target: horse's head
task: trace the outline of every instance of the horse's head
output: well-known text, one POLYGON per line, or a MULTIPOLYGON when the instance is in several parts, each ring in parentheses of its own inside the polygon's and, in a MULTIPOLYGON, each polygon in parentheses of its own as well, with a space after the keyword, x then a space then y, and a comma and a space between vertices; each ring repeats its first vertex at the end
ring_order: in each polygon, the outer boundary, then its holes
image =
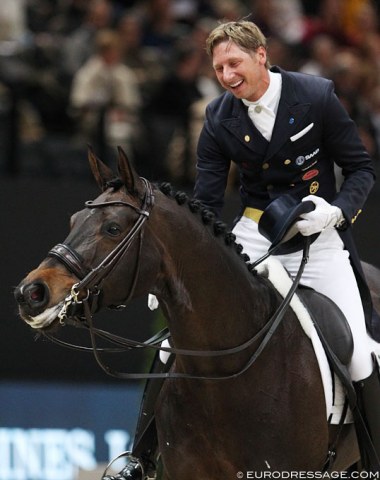
MULTIPOLYGON (((15 297, 19 307, 20 316, 34 329, 46 329, 65 319, 65 310, 75 308, 79 311, 83 299, 89 296, 93 307, 119 305, 138 293, 140 273, 144 270, 139 253, 142 245, 143 225, 149 215, 153 202, 152 186, 146 180, 139 177, 130 164, 124 152, 119 148, 118 169, 118 177, 89 149, 89 160, 91 169, 102 192, 97 199, 86 203, 86 208, 74 214, 71 219, 71 230, 63 244, 59 244, 53 248, 39 266, 28 274, 15 290, 15 297), (121 257, 123 259, 124 269, 127 260, 129 274, 126 278, 119 275, 121 257)), ((154 270, 150 264, 150 274, 154 275, 154 270)))

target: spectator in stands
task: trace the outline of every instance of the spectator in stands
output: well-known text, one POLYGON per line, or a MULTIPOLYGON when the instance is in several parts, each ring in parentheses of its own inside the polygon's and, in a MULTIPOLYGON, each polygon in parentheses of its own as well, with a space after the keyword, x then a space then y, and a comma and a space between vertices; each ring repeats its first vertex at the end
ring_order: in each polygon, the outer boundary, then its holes
POLYGON ((82 132, 91 140, 102 140, 106 143, 111 144, 117 143, 130 150, 141 101, 137 80, 133 71, 122 62, 122 51, 120 37, 116 31, 107 29, 97 32, 95 44, 96 51, 78 71, 73 80, 70 102, 78 120, 78 124, 82 132))
POLYGON ((220 94, 221 90, 219 83, 216 81, 214 72, 211 65, 210 66, 209 58, 204 47, 207 38, 212 29, 216 27, 217 22, 214 18, 208 17, 203 17, 196 22, 193 27, 190 36, 191 42, 194 42, 194 47, 197 49, 200 56, 200 69, 197 84, 203 98, 210 100, 212 98, 220 94))
POLYGON ((268 36, 274 36, 278 37, 290 45, 296 45, 301 43, 306 35, 308 25, 305 18, 302 4, 300 0, 251 0, 251 9, 253 13, 252 19, 262 30, 268 36))
POLYGON ((199 71, 202 59, 201 53, 187 38, 177 45, 172 58, 172 64, 166 75, 158 85, 154 93, 145 106, 142 115, 144 122, 145 128, 140 146, 143 147, 138 153, 139 162, 144 175, 154 179, 168 180, 171 169, 169 162, 170 149, 181 143, 185 145, 180 149, 183 160, 183 171, 181 175, 185 181, 190 162, 192 162, 189 142, 191 115, 191 107, 201 96, 198 86, 199 71))
POLYGON ((363 85, 367 85, 367 78, 368 70, 366 67, 366 62, 354 51, 346 49, 337 53, 334 58, 334 67, 331 71, 330 78, 334 81, 337 94, 341 102, 345 107, 351 117, 355 122, 358 128, 361 139, 370 155, 375 160, 379 158, 379 153, 376 135, 376 130, 372 120, 370 107, 364 96, 363 85))
POLYGON ((151 48, 163 61, 169 59, 172 51, 177 40, 188 33, 188 28, 176 21, 173 8, 173 0, 147 0, 142 13, 142 29, 143 31, 142 46, 151 48))
POLYGON ((244 3, 238 0, 219 0, 214 2, 214 5, 216 18, 221 18, 232 21, 237 21, 251 12, 244 4, 244 3))
POLYGON ((95 41, 96 35, 99 30, 112 27, 113 17, 113 8, 110 0, 93 0, 87 4, 87 11, 83 23, 76 29, 66 37, 62 46, 61 58, 62 70, 71 78, 84 63, 94 52, 95 41))
MULTIPOLYGON (((22 47, 15 56, 1 55, 0 81, 7 82, 13 90, 17 86, 17 96, 28 104, 28 109, 47 135, 54 134, 72 135, 73 122, 67 114, 73 78, 81 67, 95 52, 97 31, 117 27, 123 52, 121 63, 132 69, 137 78, 140 101, 146 106, 142 120, 151 120, 148 105, 154 110, 153 105, 156 101, 152 96, 158 87, 163 86, 174 70, 171 61, 180 38, 192 39, 200 53, 196 83, 200 98, 189 107, 190 126, 194 115, 200 122, 204 113, 203 102, 220 93, 201 45, 211 28, 223 17, 235 20, 247 16, 258 24, 267 36, 270 55, 274 63, 282 64, 287 70, 301 71, 333 78, 344 102, 351 111, 362 112, 363 108, 369 110, 370 118, 377 118, 377 114, 372 112, 372 99, 380 83, 380 37, 378 20, 380 5, 379 0, 238 0, 231 1, 201 0, 68 0, 57 2, 50 0, 2 0, 0 7, 0 39, 7 40, 2 45, 8 53, 11 46, 22 47), (346 74, 340 53, 336 60, 334 51, 341 51, 344 58, 348 47, 355 49, 349 53, 360 56, 360 75, 346 74), (358 85, 353 94, 347 94, 353 79, 358 85), (355 95, 355 108, 350 104, 355 95)), ((355 117, 366 135, 370 124, 362 119, 367 116, 359 112, 355 117)), ((118 127, 112 130, 121 132, 127 123, 118 121, 110 122, 118 127)), ((145 145, 145 135, 139 135, 145 145)), ((180 148, 175 155, 182 155, 180 148)))
POLYGON ((377 18, 376 11, 372 2, 372 0, 346 0, 340 5, 343 28, 347 40, 350 45, 358 45, 363 41, 363 37, 377 30, 377 18))
POLYGON ((0 41, 14 41, 22 43, 27 32, 26 17, 23 1, 19 0, 3 0, 0 3, 0 41))
POLYGON ((268 40, 267 44, 270 57, 275 65, 281 64, 286 70, 296 71, 299 67, 301 60, 301 56, 297 46, 291 45, 283 39, 277 36, 271 36, 268 40))
POLYGON ((325 33, 335 39, 339 44, 348 45, 349 41, 345 27, 343 17, 343 4, 345 3, 340 0, 321 0, 318 13, 318 18, 320 26, 320 33, 325 33))
POLYGON ((335 64, 335 57, 337 53, 337 45, 333 38, 326 34, 320 34, 312 39, 309 50, 306 62, 299 68, 299 72, 317 75, 329 78, 330 77, 335 64))
POLYGON ((142 45, 143 34, 142 25, 142 19, 138 12, 134 10, 127 10, 117 23, 117 30, 120 36, 123 52, 123 61, 127 66, 133 70, 137 78, 143 101, 150 97, 152 90, 162 79, 166 72, 166 64, 160 60, 162 58, 149 48, 142 45))

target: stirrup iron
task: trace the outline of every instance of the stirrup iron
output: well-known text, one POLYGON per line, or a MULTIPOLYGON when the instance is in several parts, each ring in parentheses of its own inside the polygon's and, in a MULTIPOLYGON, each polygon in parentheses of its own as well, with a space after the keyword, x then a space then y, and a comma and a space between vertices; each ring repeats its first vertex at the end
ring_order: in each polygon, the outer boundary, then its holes
MULTIPOLYGON (((118 473, 115 478, 115 476, 109 476, 108 477, 107 472, 112 465, 114 463, 118 460, 124 457, 136 464, 137 466, 141 471, 141 479, 144 480, 149 480, 149 477, 146 477, 145 474, 144 468, 142 463, 137 457, 133 456, 131 451, 125 451, 120 454, 109 462, 104 471, 102 475, 102 479, 100 480, 110 480, 118 478, 122 479, 124 477, 119 477, 120 473, 118 473)), ((126 468, 128 467, 124 467, 121 471, 122 472, 126 468)))

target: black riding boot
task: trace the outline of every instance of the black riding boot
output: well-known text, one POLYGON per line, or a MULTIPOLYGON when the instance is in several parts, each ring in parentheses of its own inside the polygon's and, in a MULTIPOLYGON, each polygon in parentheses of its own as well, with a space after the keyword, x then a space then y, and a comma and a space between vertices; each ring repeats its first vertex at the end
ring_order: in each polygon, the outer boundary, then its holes
POLYGON ((374 363, 374 369, 371 375, 365 379, 355 383, 355 388, 357 395, 357 405, 368 431, 373 446, 369 448, 362 442, 358 431, 358 441, 361 452, 362 461, 364 469, 369 472, 380 472, 380 381, 379 366, 373 353, 374 363))
MULTIPOLYGON (((149 379, 146 383, 139 414, 133 446, 131 453, 126 455, 127 463, 125 467, 115 476, 103 476, 101 480, 125 480, 123 479, 135 480, 156 479, 157 457, 157 449, 158 445, 154 411, 156 401, 164 381, 164 379, 149 379)), ((150 373, 164 373, 169 371, 174 359, 174 355, 170 356, 166 364, 162 363, 159 358, 159 352, 157 352, 151 368, 150 373)))

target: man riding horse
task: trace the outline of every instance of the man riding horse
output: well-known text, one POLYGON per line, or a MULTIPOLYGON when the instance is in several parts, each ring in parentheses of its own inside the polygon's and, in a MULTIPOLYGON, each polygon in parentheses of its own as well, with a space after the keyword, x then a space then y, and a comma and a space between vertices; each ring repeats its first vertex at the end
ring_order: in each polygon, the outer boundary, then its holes
MULTIPOLYGON (((380 388, 378 366, 372 359, 369 334, 376 338, 375 326, 372 322, 372 306, 352 237, 352 226, 360 212, 374 183, 375 178, 372 162, 364 147, 354 124, 334 93, 334 85, 330 80, 270 67, 265 37, 254 23, 246 21, 222 23, 212 31, 207 41, 207 51, 211 57, 217 80, 226 91, 207 106, 205 123, 198 143, 197 176, 194 193, 196 198, 218 215, 221 211, 231 160, 237 165, 240 177, 241 210, 233 231, 238 241, 253 261, 265 253, 272 243, 259 232, 258 223, 263 212, 273 200, 287 193, 299 201, 312 201, 316 207, 312 212, 303 214, 295 226, 304 237, 319 234, 310 247, 310 258, 302 277, 302 283, 324 294, 337 304, 348 320, 354 339, 354 348, 349 370, 357 392, 358 400, 378 457, 380 457, 380 388), (334 171, 334 163, 342 169, 344 180, 337 192, 334 171)), ((104 479, 141 478, 141 464, 154 448, 150 442, 154 436, 147 434, 145 443, 138 428, 138 438, 133 453, 141 456, 141 460, 131 457, 127 466, 117 476, 104 479)), ((278 257, 291 275, 295 277, 303 251, 286 251, 278 257)), ((152 403, 149 385, 144 399, 152 403)), ((378 471, 378 465, 370 465, 369 469, 378 471)), ((147 430, 155 429, 152 423, 147 430)))

